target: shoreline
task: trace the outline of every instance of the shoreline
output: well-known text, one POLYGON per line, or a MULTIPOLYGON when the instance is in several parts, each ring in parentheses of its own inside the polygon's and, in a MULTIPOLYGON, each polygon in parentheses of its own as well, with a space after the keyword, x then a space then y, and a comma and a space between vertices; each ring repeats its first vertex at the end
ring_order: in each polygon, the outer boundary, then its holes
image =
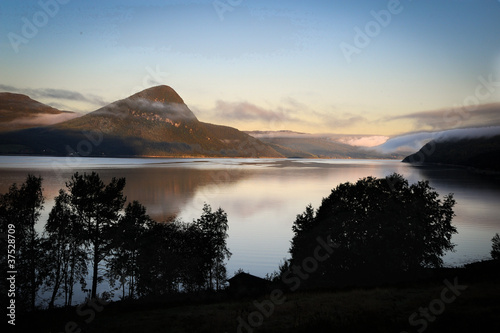
POLYGON ((410 165, 417 166, 430 166, 447 167, 451 167, 465 170, 474 174, 489 176, 500 176, 500 169, 499 171, 488 169, 484 169, 472 167, 472 166, 456 164, 441 163, 433 162, 426 162, 416 163, 408 162, 403 160, 402 163, 406 163, 410 165))

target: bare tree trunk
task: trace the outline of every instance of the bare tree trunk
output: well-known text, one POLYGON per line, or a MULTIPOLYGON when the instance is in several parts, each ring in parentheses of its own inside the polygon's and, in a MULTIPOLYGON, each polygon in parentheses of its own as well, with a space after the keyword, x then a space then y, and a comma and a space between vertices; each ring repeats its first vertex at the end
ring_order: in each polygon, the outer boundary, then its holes
POLYGON ((36 295, 36 284, 35 249, 35 231, 34 227, 35 223, 35 212, 33 208, 32 213, 30 231, 31 235, 30 240, 30 247, 29 251, 30 255, 30 268, 31 300, 31 309, 33 310, 35 309, 36 295))
POLYGON ((71 307, 73 293, 74 281, 75 270, 76 262, 75 254, 73 251, 71 258, 70 272, 69 287, 69 304, 71 307))
POLYGON ((98 275, 99 253, 99 222, 97 219, 96 222, 94 234, 94 242, 93 240, 94 246, 93 267, 92 289, 91 290, 91 299, 95 299, 97 294, 96 292, 97 288, 98 275))
POLYGON ((121 279, 122 281, 121 280, 122 288, 122 300, 126 299, 125 298, 125 282, 123 278, 121 279))
POLYGON ((54 287, 48 307, 51 309, 54 307, 55 297, 56 299, 58 289, 59 289, 61 283, 60 268, 59 266, 58 268, 55 279, 54 287))
POLYGON ((96 298, 96 294, 98 273, 98 253, 97 249, 94 249, 93 266, 93 276, 92 281, 91 298, 94 299, 96 298))

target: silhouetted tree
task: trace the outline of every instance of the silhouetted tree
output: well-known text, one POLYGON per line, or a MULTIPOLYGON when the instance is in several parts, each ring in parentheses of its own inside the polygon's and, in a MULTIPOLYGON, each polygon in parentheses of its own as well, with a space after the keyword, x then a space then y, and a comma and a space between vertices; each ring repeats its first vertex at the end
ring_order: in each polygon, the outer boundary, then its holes
POLYGON ((231 254, 226 244, 228 225, 227 214, 220 208, 213 212, 210 205, 205 204, 203 208, 203 212, 200 218, 194 222, 201 232, 201 239, 198 243, 203 258, 203 265, 201 268, 205 276, 206 287, 211 290, 220 290, 226 282, 227 278, 227 273, 224 261, 230 258, 231 254))
POLYGON ((234 276, 235 276, 242 273, 249 273, 247 272, 242 268, 240 268, 234 272, 233 275, 234 276))
POLYGON ((227 217, 224 211, 220 208, 214 213, 209 205, 204 205, 202 216, 192 223, 183 223, 175 220, 164 223, 153 223, 142 236, 141 246, 139 247, 137 260, 139 268, 137 278, 137 291, 140 296, 165 294, 183 291, 190 292, 209 289, 220 290, 226 281, 226 269, 224 261, 231 255, 226 245, 227 231, 227 217))
POLYGON ((494 237, 492 239, 492 247, 491 254, 492 258, 496 260, 500 260, 500 236, 497 232, 494 237))
POLYGON ((289 252, 290 252, 293 258, 299 256, 301 251, 311 243, 309 242, 314 242, 314 237, 317 237, 317 233, 315 231, 318 224, 313 207, 309 204, 303 213, 296 216, 296 220, 292 226, 292 230, 295 236, 292 240, 292 245, 289 252))
MULTIPOLYGON (((50 292, 49 308, 53 308, 57 297, 64 295, 64 305, 71 305, 74 287, 79 279, 84 289, 88 263, 92 261, 92 287, 89 297, 96 298, 97 286, 102 278, 99 271, 101 262, 106 261, 107 271, 104 275, 113 286, 119 281, 123 299, 126 294, 125 289, 128 284, 128 297, 159 295, 183 291, 220 290, 227 280, 225 262, 231 255, 226 244, 228 226, 227 215, 221 208, 215 211, 205 204, 200 218, 190 223, 175 221, 156 223, 150 219, 144 206, 135 201, 127 205, 124 214, 120 216, 125 200, 123 193, 125 178, 113 178, 107 186, 95 172, 80 175, 77 171, 66 184, 67 191, 61 189, 50 212, 44 231, 43 238, 38 235, 34 227, 44 203, 41 186, 42 179, 29 175, 26 182, 19 189, 14 183, 6 195, 0 195, 0 228, 5 234, 10 223, 15 224, 17 253, 16 258, 16 269, 24 273, 17 278, 18 302, 27 309, 34 309, 38 289, 43 282, 50 292)), ((8 260, 2 256, 2 264, 8 260)))
POLYGON ((137 277, 137 290, 140 296, 152 295, 162 295, 179 291, 181 271, 183 268, 183 261, 184 259, 182 246, 183 242, 183 235, 176 221, 167 223, 156 223, 149 229, 144 234, 138 257, 139 269, 137 277))
POLYGON ((457 231, 452 224, 454 200, 452 194, 445 196, 443 202, 439 199, 438 193, 432 189, 426 180, 411 185, 400 175, 394 174, 381 179, 370 177, 359 180, 356 184, 346 183, 338 185, 322 203, 316 214, 310 205, 303 214, 298 215, 293 227, 294 236, 290 250, 292 257, 289 266, 300 265, 305 258, 312 256, 318 244, 317 237, 337 245, 330 258, 318 265, 316 277, 327 276, 332 278, 341 273, 346 273, 359 275, 367 274, 367 280, 375 276, 385 277, 392 273, 413 271, 425 267, 438 267, 442 265, 441 257, 445 252, 454 248, 450 237, 457 231))
POLYGON ((40 237, 36 231, 35 226, 40 216, 40 213, 43 208, 44 198, 42 192, 42 178, 34 176, 30 174, 24 183, 19 187, 15 183, 10 187, 8 193, 0 196, 0 216, 2 228, 2 232, 7 232, 7 228, 10 223, 15 225, 16 250, 15 267, 17 271, 22 273, 17 275, 16 282, 17 291, 16 296, 16 303, 20 304, 19 309, 25 309, 32 310, 35 308, 37 292, 41 284, 38 273, 40 266, 38 259, 40 255, 40 237))
POLYGON ((124 216, 121 217, 118 223, 111 231, 113 237, 111 256, 107 263, 108 269, 108 276, 110 284, 114 285, 116 280, 118 280, 122 289, 122 298, 125 298, 125 287, 128 283, 128 297, 133 299, 136 295, 135 289, 137 276, 139 275, 139 265, 138 260, 140 249, 144 245, 144 235, 154 222, 149 217, 146 213, 146 208, 136 201, 127 205, 124 216))
POLYGON ((55 199, 55 204, 52 209, 46 224, 42 247, 44 251, 44 276, 46 285, 53 290, 49 303, 49 308, 53 308, 56 297, 61 293, 60 288, 62 285, 64 293, 64 306, 70 306, 72 302, 73 288, 77 281, 83 281, 87 273, 87 253, 83 247, 85 239, 83 227, 79 218, 71 209, 69 195, 61 189, 59 194, 55 199))
POLYGON ((117 179, 113 177, 109 184, 105 185, 97 173, 86 174, 80 175, 77 171, 66 185, 68 190, 69 200, 72 209, 78 217, 79 223, 83 226, 83 230, 85 235, 86 244, 92 252, 92 278, 91 299, 96 298, 97 283, 100 279, 99 274, 99 264, 108 254, 110 250, 111 236, 109 232, 113 225, 117 223, 119 217, 119 213, 123 206, 126 199, 123 195, 123 191, 125 184, 125 178, 121 178, 117 179))
POLYGON ((201 247, 201 241, 203 238, 202 232, 195 223, 185 223, 177 222, 177 225, 181 233, 178 239, 178 259, 181 265, 180 274, 180 282, 184 291, 189 292, 193 292, 203 290, 205 286, 205 276, 201 267, 203 267, 203 253, 206 249, 201 247))

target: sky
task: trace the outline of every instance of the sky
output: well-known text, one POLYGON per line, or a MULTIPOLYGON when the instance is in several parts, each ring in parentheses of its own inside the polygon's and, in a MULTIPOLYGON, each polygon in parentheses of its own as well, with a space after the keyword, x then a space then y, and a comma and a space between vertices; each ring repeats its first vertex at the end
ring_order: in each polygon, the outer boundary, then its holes
POLYGON ((312 133, 395 135, 411 132, 438 130, 472 126, 500 125, 500 109, 494 104, 500 102, 500 0, 308 0, 208 0, 176 1, 172 0, 142 1, 120 0, 2 0, 0 4, 0 91, 19 92, 57 108, 85 113, 152 86, 166 84, 174 88, 200 120, 235 127, 241 130, 289 130, 312 133))

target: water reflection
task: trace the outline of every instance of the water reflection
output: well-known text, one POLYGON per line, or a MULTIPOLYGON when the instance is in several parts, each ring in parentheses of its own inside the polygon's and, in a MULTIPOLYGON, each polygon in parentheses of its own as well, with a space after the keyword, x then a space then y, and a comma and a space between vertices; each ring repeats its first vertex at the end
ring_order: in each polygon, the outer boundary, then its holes
MULTIPOLYGON (((460 264, 489 257, 492 236, 500 230, 497 206, 500 198, 500 184, 487 177, 475 175, 460 169, 437 167, 415 167, 395 161, 379 160, 308 160, 224 159, 197 160, 165 159, 88 159, 76 166, 53 168, 54 160, 61 165, 61 160, 50 158, 15 158, 1 157, 0 162, 0 193, 5 193, 13 182, 22 183, 29 171, 44 178, 45 211, 40 220, 45 221, 58 191, 75 171, 84 172, 97 171, 106 183, 113 177, 126 177, 125 195, 129 201, 137 200, 146 206, 150 216, 159 221, 163 221, 174 215, 188 222, 200 216, 202 207, 205 202, 216 208, 220 206, 227 212, 229 220, 229 233, 228 244, 233 255, 228 264, 229 276, 239 267, 261 276, 276 270, 281 259, 286 257, 292 235, 291 227, 296 215, 301 213, 308 204, 319 207, 322 198, 328 196, 331 190, 341 183, 348 181, 353 182, 366 176, 384 177, 394 172, 400 173, 412 183, 425 178, 442 195, 453 193, 457 202, 454 223, 460 232, 451 239, 457 244, 456 252, 447 254, 444 259, 447 264, 460 264)), ((37 228, 42 228, 43 222, 37 228)))
MULTIPOLYGON (((50 210, 54 202, 54 197, 58 195, 59 189, 66 189, 65 184, 76 171, 82 173, 96 171, 104 182, 108 183, 112 177, 126 177, 126 184, 124 192, 128 202, 136 200, 144 204, 147 208, 148 214, 155 220, 160 222, 179 215, 197 193, 205 193, 204 198, 209 199, 210 193, 215 192, 214 187, 223 186, 250 176, 250 172, 245 172, 241 170, 233 170, 229 173, 225 170, 207 170, 196 168, 165 167, 161 168, 155 165, 148 167, 137 167, 128 169, 122 168, 117 169, 103 168, 98 166, 91 168, 85 167, 74 169, 59 170, 56 174, 51 168, 29 169, 20 169, 6 168, 0 169, 0 193, 5 193, 13 183, 20 184, 25 181, 28 173, 43 177, 43 193, 46 199, 45 210, 50 210), (225 177, 220 177, 221 173, 225 177)), ((203 203, 197 209, 202 207, 203 203)))

